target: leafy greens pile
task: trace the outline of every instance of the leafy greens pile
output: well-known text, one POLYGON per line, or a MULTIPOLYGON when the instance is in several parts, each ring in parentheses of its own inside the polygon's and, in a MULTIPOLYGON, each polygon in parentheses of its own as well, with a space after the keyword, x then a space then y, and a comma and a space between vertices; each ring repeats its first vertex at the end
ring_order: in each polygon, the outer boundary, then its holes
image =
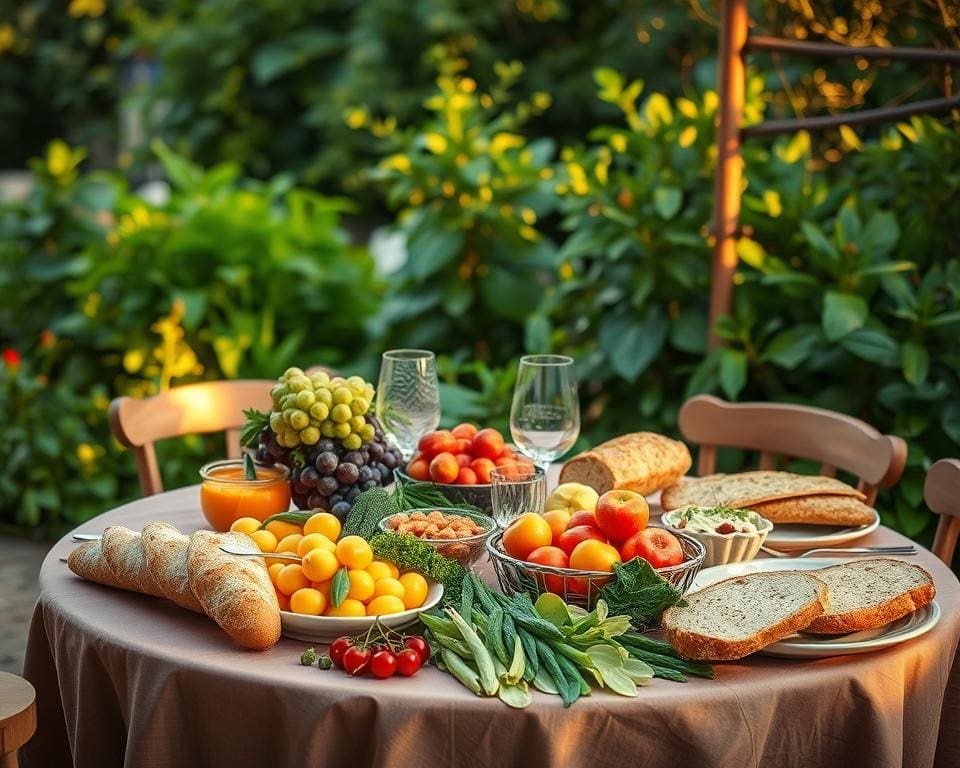
POLYGON ((628 562, 614 566, 615 578, 601 588, 600 596, 607 604, 611 614, 629 616, 632 624, 639 630, 655 625, 666 608, 676 605, 683 605, 682 592, 659 576, 648 562, 640 558, 634 558, 628 562))

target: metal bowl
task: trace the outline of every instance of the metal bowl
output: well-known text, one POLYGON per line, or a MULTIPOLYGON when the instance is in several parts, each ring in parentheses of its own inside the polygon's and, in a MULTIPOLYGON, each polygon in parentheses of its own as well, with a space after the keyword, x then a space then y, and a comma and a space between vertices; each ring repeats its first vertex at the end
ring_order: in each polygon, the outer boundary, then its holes
MULTIPOLYGON (((453 503, 466 503, 479 508, 484 515, 492 515, 492 484, 463 485, 455 484, 441 484, 431 483, 438 488, 443 495, 453 503)), ((395 482, 401 485, 412 484, 425 481, 417 481, 412 478, 402 469, 398 467, 394 472, 395 482)))
MULTIPOLYGON (((421 540, 435 548, 441 555, 457 562, 467 569, 484 554, 486 538, 497 528, 495 521, 489 516, 465 511, 457 508, 431 507, 432 508, 412 509, 402 514, 410 515, 420 511, 425 515, 435 511, 441 512, 446 515, 454 515, 468 517, 484 528, 484 532, 473 536, 451 539, 438 539, 422 538, 421 540)), ((389 518, 385 518, 378 523, 381 530, 387 532, 393 532, 388 527, 389 518)))

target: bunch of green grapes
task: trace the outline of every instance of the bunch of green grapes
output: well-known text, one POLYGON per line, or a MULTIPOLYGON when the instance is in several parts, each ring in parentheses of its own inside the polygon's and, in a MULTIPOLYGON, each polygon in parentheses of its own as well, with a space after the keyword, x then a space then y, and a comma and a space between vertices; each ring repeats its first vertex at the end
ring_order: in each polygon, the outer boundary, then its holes
POLYGON ((358 376, 332 378, 325 372, 317 372, 308 376, 299 367, 288 368, 271 391, 273 407, 270 417, 270 425, 280 446, 290 448, 315 445, 322 437, 340 439, 345 449, 356 450, 374 439, 376 429, 365 417, 371 406, 375 391, 373 386, 358 376))

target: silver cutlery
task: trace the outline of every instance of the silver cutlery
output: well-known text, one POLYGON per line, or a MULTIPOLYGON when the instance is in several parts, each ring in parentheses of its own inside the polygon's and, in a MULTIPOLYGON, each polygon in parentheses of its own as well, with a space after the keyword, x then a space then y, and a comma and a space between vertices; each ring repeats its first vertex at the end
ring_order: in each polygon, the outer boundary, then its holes
POLYGON ((102 534, 88 534, 78 533, 73 535, 73 540, 78 541, 97 541, 102 538, 102 534))
POLYGON ((917 548, 912 545, 893 545, 889 546, 861 547, 857 548, 816 548, 799 553, 791 552, 783 552, 763 546, 759 548, 769 555, 779 558, 802 558, 821 554, 862 555, 895 555, 908 556, 917 554, 917 548))
POLYGON ((232 555, 240 557, 266 557, 301 562, 302 558, 294 553, 285 552, 273 553, 264 553, 257 551, 253 551, 240 545, 225 544, 220 546, 220 550, 232 555))

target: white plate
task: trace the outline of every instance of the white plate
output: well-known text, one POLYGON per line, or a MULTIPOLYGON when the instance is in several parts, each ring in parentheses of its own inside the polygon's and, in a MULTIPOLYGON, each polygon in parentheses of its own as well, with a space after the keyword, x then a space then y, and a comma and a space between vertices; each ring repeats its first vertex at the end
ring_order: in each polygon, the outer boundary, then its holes
MULTIPOLYGON (((941 612, 938 604, 934 601, 921 609, 882 627, 844 635, 826 636, 798 633, 766 647, 758 652, 764 655, 788 658, 822 658, 840 655, 870 652, 898 644, 929 632, 938 622, 941 612)), ((743 563, 724 565, 702 570, 691 585, 691 592, 727 578, 759 572, 785 570, 813 570, 851 561, 847 559, 826 558, 799 558, 795 559, 766 559, 743 563)))
MULTIPOLYGON (((282 634, 288 637, 309 642, 329 642, 342 635, 356 635, 366 632, 374 623, 376 617, 347 617, 313 616, 285 611, 281 611, 282 634)), ((401 629, 416 622, 419 612, 427 610, 438 604, 443 594, 442 584, 429 582, 427 597, 423 605, 418 608, 379 617, 382 625, 394 629, 401 629)))
POLYGON ((773 549, 788 551, 835 546, 847 543, 860 538, 876 530, 880 524, 879 514, 873 509, 874 520, 868 524, 856 527, 841 527, 817 525, 777 524, 768 536, 765 545, 773 549))

